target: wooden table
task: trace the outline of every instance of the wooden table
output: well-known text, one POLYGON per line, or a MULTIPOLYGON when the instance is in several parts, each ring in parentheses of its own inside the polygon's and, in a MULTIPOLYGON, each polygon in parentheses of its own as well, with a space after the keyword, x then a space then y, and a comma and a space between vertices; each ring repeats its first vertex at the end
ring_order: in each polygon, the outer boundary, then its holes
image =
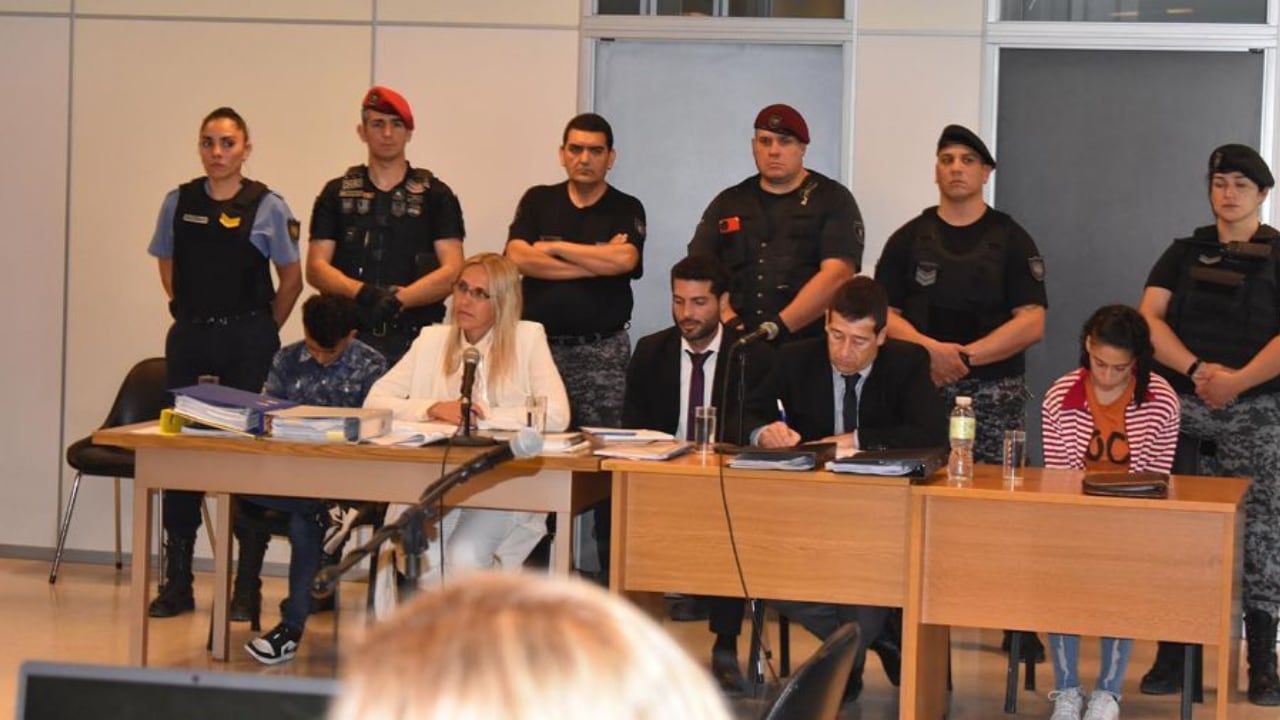
MULTIPOLYGON (((154 422, 95 432, 93 442, 135 449, 136 471, 134 486, 130 613, 130 663, 142 665, 146 663, 150 565, 145 559, 152 540, 151 500, 160 489, 210 492, 219 498, 215 522, 215 597, 213 605, 213 656, 225 660, 228 654, 227 609, 231 577, 232 495, 247 494, 415 503, 427 484, 440 476, 444 447, 410 448, 339 444, 309 444, 247 438, 159 434, 154 422)), ((589 455, 545 456, 508 462, 461 485, 445 495, 445 505, 556 513, 558 535, 552 558, 553 571, 569 573, 571 566, 573 514, 606 497, 610 489, 597 459, 589 455)), ((447 452, 450 469, 481 452, 483 448, 453 448, 447 452)))
POLYGON ((718 458, 685 457, 665 463, 606 460, 602 467, 614 473, 611 586, 619 592, 681 592, 905 607, 900 717, 939 720, 946 716, 949 625, 1008 628, 1204 643, 1217 646, 1217 717, 1224 719, 1236 685, 1243 500, 1248 481, 1233 478, 1175 477, 1169 499, 1151 500, 1091 497, 1080 493, 1081 472, 1029 468, 1020 487, 1006 490, 998 467, 980 466, 972 487, 948 487, 943 480, 912 486, 902 479, 817 472, 799 473, 721 469, 718 458), (729 540, 726 502, 746 586, 743 591, 729 540))
POLYGON ((1029 468, 1021 487, 1007 490, 998 467, 980 466, 972 487, 960 488, 937 482, 913 488, 909 588, 904 617, 901 717, 939 720, 946 716, 946 684, 949 626, 1007 628, 1207 644, 1218 647, 1216 672, 1209 672, 1217 687, 1216 718, 1223 718, 1236 695, 1244 512, 1242 502, 1249 483, 1239 478, 1174 477, 1168 499, 1123 499, 1082 495, 1080 472, 1029 468))

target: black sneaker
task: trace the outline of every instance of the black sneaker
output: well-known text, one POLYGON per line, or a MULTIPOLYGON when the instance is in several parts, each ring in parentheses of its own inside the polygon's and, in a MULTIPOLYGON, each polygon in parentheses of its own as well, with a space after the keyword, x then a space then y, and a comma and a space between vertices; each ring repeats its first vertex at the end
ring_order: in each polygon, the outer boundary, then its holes
POLYGON ((302 630, 281 622, 268 633, 246 644, 245 648, 252 656, 263 664, 272 665, 288 661, 296 656, 302 634, 302 630))

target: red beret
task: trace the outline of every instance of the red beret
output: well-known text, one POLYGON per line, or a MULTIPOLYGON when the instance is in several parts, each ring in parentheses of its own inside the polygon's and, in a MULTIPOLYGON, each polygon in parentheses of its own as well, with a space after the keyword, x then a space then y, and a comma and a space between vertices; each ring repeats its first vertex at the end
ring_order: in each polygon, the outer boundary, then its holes
POLYGON ((412 112, 408 103, 403 96, 391 89, 381 86, 374 86, 367 91, 362 103, 362 108, 400 117, 407 130, 414 130, 414 122, 412 112))
POLYGON ((754 128, 792 136, 804 144, 808 144, 810 140, 807 124, 801 114, 791 106, 783 104, 775 104, 766 107, 759 112, 754 123, 754 128))

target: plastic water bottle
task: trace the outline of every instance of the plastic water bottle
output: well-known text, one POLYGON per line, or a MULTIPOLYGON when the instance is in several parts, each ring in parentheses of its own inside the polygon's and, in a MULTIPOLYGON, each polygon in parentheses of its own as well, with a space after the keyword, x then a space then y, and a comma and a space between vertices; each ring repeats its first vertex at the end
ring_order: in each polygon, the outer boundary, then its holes
POLYGON ((948 480, 953 484, 969 484, 973 478, 973 449, 976 432, 976 417, 972 407, 971 397, 965 396, 957 396, 955 402, 955 406, 950 415, 949 429, 950 449, 951 447, 948 469, 948 480))

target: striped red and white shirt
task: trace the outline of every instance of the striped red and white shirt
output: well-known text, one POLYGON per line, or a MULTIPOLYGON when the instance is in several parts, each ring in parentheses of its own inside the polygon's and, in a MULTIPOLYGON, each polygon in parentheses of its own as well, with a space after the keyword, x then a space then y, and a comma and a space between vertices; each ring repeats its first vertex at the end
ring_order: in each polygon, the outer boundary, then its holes
MULTIPOLYGON (((1042 430, 1045 467, 1052 468, 1084 469, 1086 452, 1094 431, 1093 415, 1088 405, 1085 383, 1087 368, 1072 371, 1055 381, 1046 392, 1042 405, 1042 430)), ((1153 372, 1141 406, 1132 401, 1125 407, 1125 424, 1130 452, 1129 472, 1169 472, 1172 467, 1180 424, 1180 404, 1177 395, 1166 380, 1153 372)))

